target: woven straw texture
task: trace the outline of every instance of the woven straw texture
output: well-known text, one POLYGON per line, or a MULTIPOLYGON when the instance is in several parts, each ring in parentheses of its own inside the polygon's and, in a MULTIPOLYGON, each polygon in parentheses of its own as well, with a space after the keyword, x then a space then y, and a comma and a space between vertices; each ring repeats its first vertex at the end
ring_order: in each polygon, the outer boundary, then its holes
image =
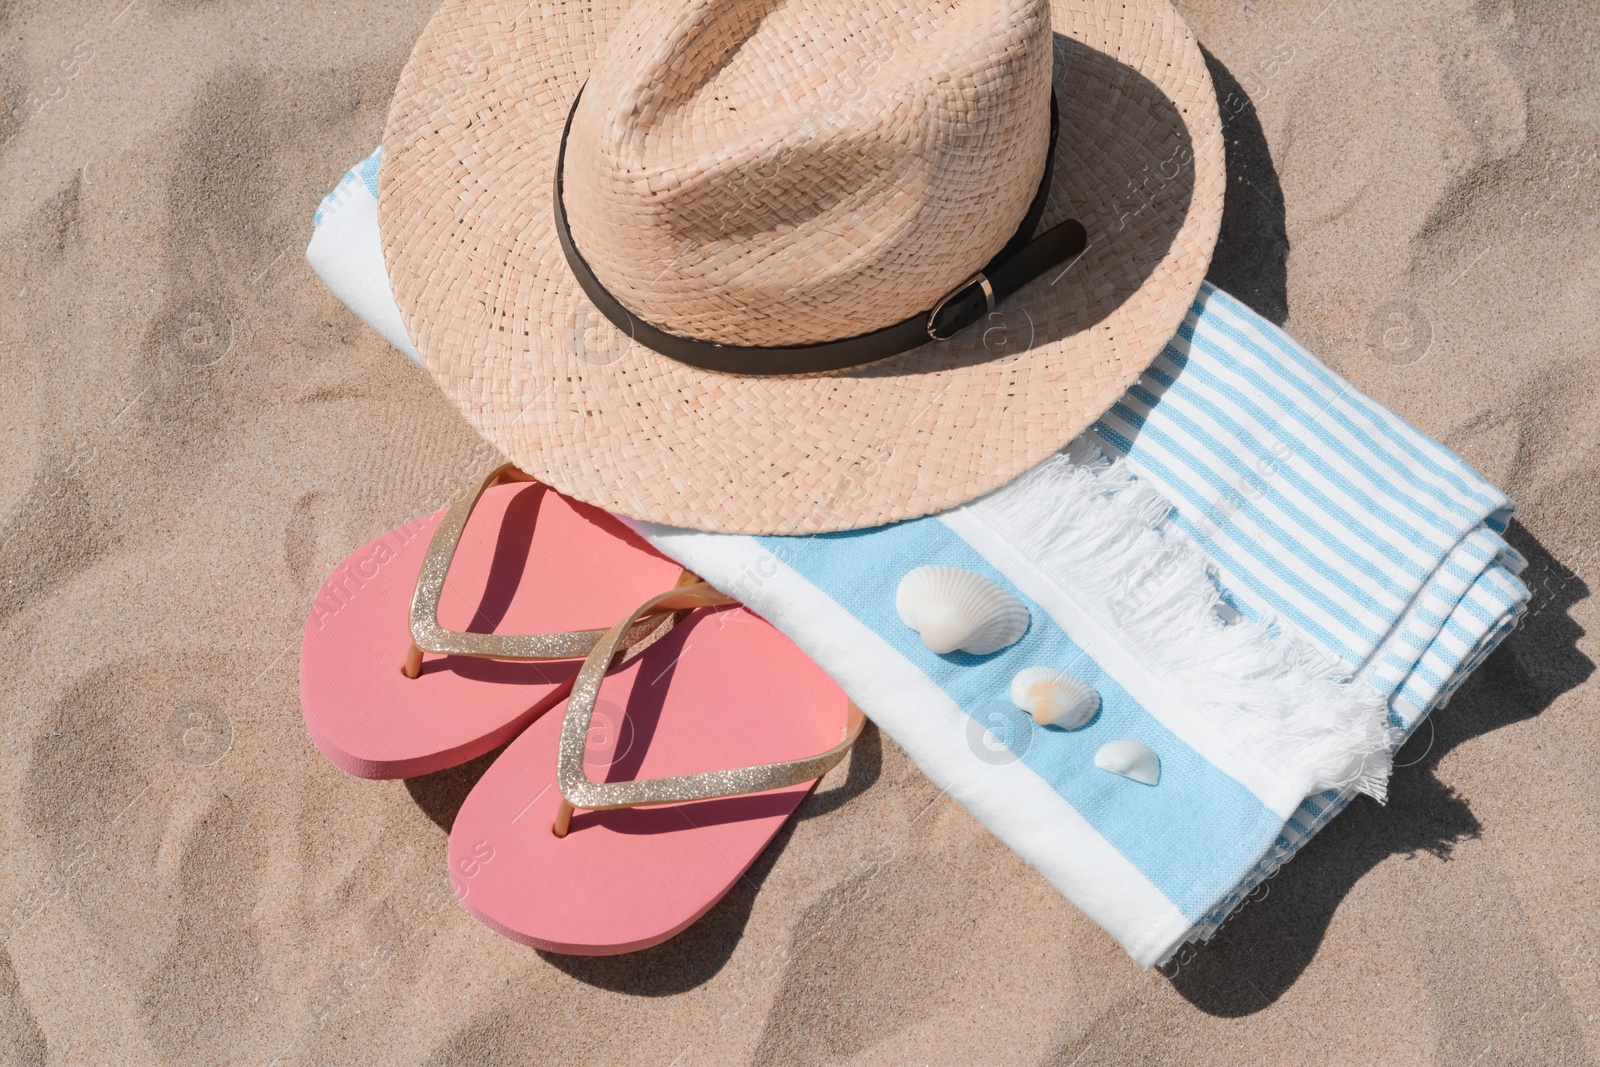
POLYGON ((577 92, 594 75, 597 100, 587 128, 575 121, 567 196, 575 239, 611 289, 654 322, 687 334, 746 343, 788 343, 860 332, 927 306, 1009 236, 1043 163, 1026 148, 1039 113, 1005 92, 984 92, 984 79, 1027 80, 1034 2, 867 0, 852 5, 660 2, 631 14, 626 0, 494 4, 444 0, 406 66, 388 118, 379 193, 385 256, 405 324, 435 379, 474 425, 522 469, 573 496, 634 518, 730 533, 808 533, 874 525, 942 510, 993 489, 1049 455, 1094 420, 1137 378, 1177 328, 1206 271, 1219 228, 1226 175, 1216 98, 1197 43, 1166 0, 1049 4, 1051 66, 1063 119, 1045 227, 1071 216, 1084 222, 1091 244, 1075 262, 1036 281, 961 336, 861 368, 804 377, 737 377, 684 366, 618 334, 589 304, 569 271, 554 232, 550 199, 561 132, 577 92), (673 195, 651 199, 625 182, 628 161, 668 165, 673 195), (911 195, 933 205, 926 224, 905 215, 911 195), (989 120, 959 111, 981 98, 998 110, 989 120), (897 303, 889 263, 905 269, 897 303), (622 121, 619 100, 642 105, 622 121))
POLYGON ((633 7, 589 76, 568 140, 564 196, 575 242, 599 279, 630 311, 668 332, 731 344, 781 346, 849 337, 893 324, 932 304, 997 254, 1023 217, 1036 191, 1047 151, 1052 50, 1048 0, 994 0, 972 9, 926 5, 912 17, 882 18, 883 12, 842 6, 835 0, 795 0, 769 13, 762 4, 644 0, 633 7))

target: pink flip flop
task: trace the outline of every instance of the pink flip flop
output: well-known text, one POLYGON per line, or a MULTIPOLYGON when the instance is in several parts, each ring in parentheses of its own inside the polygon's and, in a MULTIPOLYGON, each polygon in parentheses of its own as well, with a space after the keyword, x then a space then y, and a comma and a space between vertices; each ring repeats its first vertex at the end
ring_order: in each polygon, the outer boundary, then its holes
MULTIPOLYGON (((648 594, 671 586, 683 571, 601 509, 570 500, 507 465, 488 475, 475 491, 445 510, 383 535, 354 552, 335 569, 315 599, 303 634, 300 695, 307 729, 321 751, 343 770, 367 778, 405 778, 457 765, 501 745, 568 694, 582 661, 611 622, 648 594)), ((672 628, 671 615, 641 623, 625 637, 630 656, 672 628)))
POLYGON ((471 914, 508 938, 548 951, 587 955, 615 954, 651 947, 685 929, 714 905, 756 858, 822 774, 843 759, 866 720, 831 679, 768 623, 703 582, 656 596, 608 631, 585 661, 562 719, 550 715, 527 729, 493 764, 468 795, 451 829, 448 864, 457 896, 471 914), (618 645, 629 629, 659 613, 696 608, 644 652, 607 674, 618 645))

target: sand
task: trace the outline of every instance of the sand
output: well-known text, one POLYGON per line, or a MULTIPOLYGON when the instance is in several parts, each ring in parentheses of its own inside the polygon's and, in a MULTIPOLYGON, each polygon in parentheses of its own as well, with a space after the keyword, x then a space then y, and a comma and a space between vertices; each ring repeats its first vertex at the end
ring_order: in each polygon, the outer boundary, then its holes
POLYGON ((608 960, 547 957, 494 935, 453 904, 443 867, 448 823, 485 763, 405 783, 352 780, 319 756, 301 726, 296 669, 302 623, 321 578, 359 543, 442 504, 491 459, 429 381, 331 298, 302 260, 316 200, 378 140, 392 86, 431 9, 427 0, 308 4, 0 1, 0 684, 5 710, 0 779, 0 1064, 522 1063, 1573 1064, 1600 1060, 1600 875, 1596 656, 1599 497, 1600 35, 1587 3, 1184 2, 1225 98, 1232 184, 1214 278, 1278 321, 1358 385, 1468 457, 1522 505, 1510 538, 1532 561, 1533 615, 1407 750, 1387 807, 1358 802, 1233 919, 1212 945, 1164 973, 1143 971, 873 731, 743 880, 698 926, 656 950, 608 960))

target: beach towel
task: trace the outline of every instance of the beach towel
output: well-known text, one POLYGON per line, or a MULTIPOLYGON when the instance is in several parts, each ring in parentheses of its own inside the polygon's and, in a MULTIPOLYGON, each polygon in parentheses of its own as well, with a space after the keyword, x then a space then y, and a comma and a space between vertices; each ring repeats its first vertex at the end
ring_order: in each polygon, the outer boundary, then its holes
MULTIPOLYGON (((770 620, 827 670, 921 769, 1145 965, 1161 964, 1189 940, 1209 938, 1240 901, 1361 792, 1382 800, 1393 752, 1515 626, 1527 606, 1521 559, 1502 539, 1513 504, 1461 459, 1343 381, 1273 324, 1207 283, 1169 345, 1136 385, 1081 438, 1008 486, 949 512, 873 529, 800 537, 747 537, 635 524, 655 546, 770 620), (1029 608, 1029 627, 1019 642, 987 656, 931 653, 895 610, 896 587, 908 571, 930 563, 959 567, 991 579, 1029 608), (1009 700, 1011 677, 1027 666, 1055 666, 1094 688, 1101 704, 1095 719, 1077 731, 1040 726, 1009 700), (1097 769, 1093 757, 1104 743, 1125 738, 1145 743, 1161 760, 1154 787, 1097 769)), ((377 152, 351 170, 318 210, 307 260, 358 316, 416 360, 386 281, 376 221, 377 152)), ((872 475, 873 455, 841 474, 837 495, 872 475)))

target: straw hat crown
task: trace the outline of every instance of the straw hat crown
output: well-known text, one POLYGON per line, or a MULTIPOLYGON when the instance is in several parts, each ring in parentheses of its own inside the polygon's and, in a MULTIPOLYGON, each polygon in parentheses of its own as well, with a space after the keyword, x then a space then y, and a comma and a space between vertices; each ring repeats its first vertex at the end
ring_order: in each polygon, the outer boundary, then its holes
POLYGON ((925 310, 998 252, 1022 220, 1039 184, 1049 144, 1053 33, 1049 0, 869 0, 840 6, 836 0, 640 0, 624 16, 592 68, 574 113, 565 150, 563 197, 573 240, 600 282, 631 312, 670 333, 728 344, 778 346, 838 339, 879 329, 925 310))
POLYGON ((1169 0, 693 0, 441 0, 401 77, 385 130, 378 210, 384 258, 400 315, 428 370, 461 413, 518 467, 564 493, 638 520, 739 534, 803 534, 859 528, 934 513, 994 490, 1083 432, 1138 379, 1179 328, 1203 280, 1217 237, 1227 184, 1221 116, 1203 52, 1169 0), (957 335, 839 370, 777 373, 786 347, 895 333, 988 263, 1025 219, 1045 168, 1053 97, 1060 117, 1047 193, 1029 250, 1074 219, 1087 237, 1082 250, 1007 293, 1001 266, 995 306, 957 335), (749 368, 717 369, 672 354, 719 347, 687 340, 722 342, 749 368))

